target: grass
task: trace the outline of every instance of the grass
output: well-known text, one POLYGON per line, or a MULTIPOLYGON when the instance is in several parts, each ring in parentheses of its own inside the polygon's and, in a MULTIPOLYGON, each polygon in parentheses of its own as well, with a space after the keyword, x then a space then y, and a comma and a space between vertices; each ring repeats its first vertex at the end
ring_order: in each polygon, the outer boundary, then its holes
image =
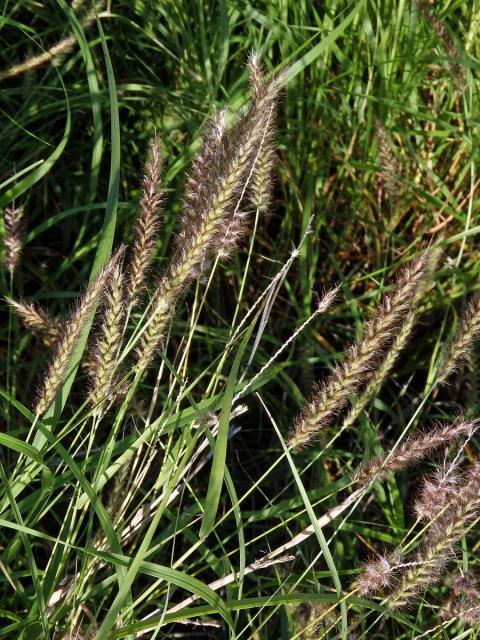
MULTIPOLYGON (((98 21, 85 20, 88 2, 74 11, 64 2, 42 2, 4 2, 1 20, 2 72, 43 52, 74 33, 76 41, 52 62, 13 76, 3 73, 0 207, 23 206, 25 223, 21 264, 12 278, 6 268, 1 275, 1 295, 40 303, 54 317, 64 319, 83 286, 108 260, 114 246, 131 242, 147 141, 157 132, 163 146, 166 202, 153 271, 166 270, 179 225, 184 179, 210 116, 226 103, 234 110, 244 105, 247 55, 256 49, 270 70, 288 69, 278 115, 278 160, 271 213, 252 215, 247 235, 227 263, 216 262, 182 294, 163 350, 128 399, 98 421, 86 405, 87 373, 77 362, 101 322, 82 334, 59 400, 40 420, 30 410, 50 352, 48 345, 28 332, 8 309, 2 327, 0 550, 0 636, 7 638, 170 638, 177 634, 210 638, 475 638, 479 629, 459 614, 443 622, 439 610, 456 597, 448 575, 478 569, 478 527, 466 531, 445 575, 406 609, 391 610, 380 593, 364 598, 354 588, 365 560, 399 547, 414 555, 426 534, 414 514, 415 493, 422 475, 445 464, 441 454, 355 494, 351 473, 377 454, 399 446, 417 429, 430 429, 437 419, 448 423, 461 414, 478 417, 478 353, 440 389, 434 385, 439 360, 471 296, 478 288, 478 59, 479 3, 437 3, 426 10, 412 2, 291 2, 287 0, 186 2, 134 0, 97 3, 98 21), (316 381, 324 379, 391 289, 396 272, 432 244, 444 249, 431 289, 422 297, 416 328, 390 375, 348 430, 342 431, 342 415, 307 448, 294 453, 285 442, 316 381), (341 289, 334 304, 310 321, 267 368, 254 377, 314 311, 318 295, 338 284, 341 289), (277 552, 306 529, 301 542, 277 552)), ((478 456, 475 436, 462 450, 462 441, 448 452, 452 460, 460 449, 464 467, 478 456)), ((135 309, 129 321, 132 332, 143 326, 142 310, 135 309)), ((134 346, 127 342, 120 358, 127 363, 134 346)))

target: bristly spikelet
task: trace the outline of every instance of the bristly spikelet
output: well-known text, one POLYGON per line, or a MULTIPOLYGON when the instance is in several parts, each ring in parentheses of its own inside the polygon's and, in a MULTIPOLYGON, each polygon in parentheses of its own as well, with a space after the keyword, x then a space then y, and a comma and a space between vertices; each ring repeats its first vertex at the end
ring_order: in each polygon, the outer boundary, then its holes
POLYGON ((58 338, 60 331, 60 323, 55 319, 49 317, 47 313, 37 305, 23 301, 18 302, 6 297, 6 301, 19 317, 23 325, 33 333, 44 340, 48 344, 52 344, 58 338))
POLYGON ((278 75, 264 81, 258 91, 254 93, 249 109, 238 119, 233 127, 225 130, 225 112, 221 112, 213 121, 205 136, 187 179, 182 222, 175 246, 174 255, 165 273, 158 283, 154 297, 156 302, 137 350, 138 368, 143 369, 147 367, 161 341, 179 296, 183 290, 194 278, 199 277, 208 259, 217 252, 223 259, 230 254, 246 227, 246 213, 242 207, 245 195, 249 187, 259 154, 269 127, 281 83, 278 75))
POLYGON ((411 436, 391 453, 384 453, 371 460, 357 471, 353 477, 356 482, 367 483, 374 479, 379 480, 385 479, 390 473, 399 471, 415 464, 440 448, 446 446, 455 441, 460 437, 466 435, 470 436, 478 427, 480 423, 477 419, 473 421, 457 421, 450 425, 441 426, 416 436, 411 436))
POLYGON ((150 142, 144 171, 139 209, 135 227, 135 234, 127 277, 128 284, 125 290, 128 296, 127 307, 131 308, 136 305, 144 291, 149 268, 152 260, 160 224, 160 215, 164 199, 163 195, 160 190, 162 169, 162 160, 159 137, 155 136, 150 142))
MULTIPOLYGON (((265 212, 269 209, 272 197, 273 183, 273 176, 276 160, 276 147, 275 143, 276 127, 276 114, 274 110, 271 117, 270 124, 266 129, 264 141, 259 153, 252 177, 252 183, 250 191, 250 198, 254 206, 261 212, 265 212)), ((265 79, 265 72, 257 54, 253 54, 250 58, 250 74, 253 96, 260 96, 265 79)))
POLYGON ((385 355, 393 340, 395 333, 402 325, 417 303, 418 297, 431 273, 431 267, 436 258, 436 252, 426 252, 409 267, 402 271, 392 294, 385 296, 374 318, 367 323, 361 340, 348 348, 343 364, 337 364, 327 380, 322 384, 309 400, 305 408, 296 420, 289 441, 290 446, 296 448, 308 445, 319 431, 330 424, 347 403, 352 394, 371 380, 374 375, 374 369, 385 355))
POLYGON ((125 313, 125 304, 123 288, 123 276, 121 265, 117 263, 112 272, 105 301, 101 332, 97 339, 93 349, 94 359, 93 366, 89 372, 91 383, 89 395, 89 402, 97 416, 101 416, 105 411, 117 378, 116 374, 118 366, 117 360, 122 341, 125 313))
POLYGON ((213 115, 206 128, 200 147, 193 160, 189 171, 186 177, 185 190, 182 206, 182 215, 181 226, 178 233, 177 246, 191 235, 190 229, 198 224, 198 211, 208 209, 211 195, 211 180, 215 171, 219 172, 218 163, 222 161, 225 150, 224 139, 226 132, 228 109, 224 107, 213 115))
POLYGON ((5 267, 12 275, 19 264, 22 250, 22 234, 24 226, 23 209, 19 207, 7 207, 4 211, 4 225, 5 229, 4 244, 5 244, 4 261, 5 267))
POLYGON ((54 352, 49 364, 42 384, 38 393, 34 408, 37 415, 44 414, 54 401, 57 393, 62 384, 63 379, 83 329, 90 318, 101 298, 104 294, 114 268, 122 253, 117 251, 93 282, 88 286, 75 308, 71 316, 63 323, 61 333, 56 343, 54 352))
POLYGON ((454 473, 450 473, 436 472, 431 476, 424 479, 419 493, 414 504, 414 509, 417 515, 421 520, 430 521, 435 519, 447 503, 449 499, 453 499, 458 490, 459 478, 458 474, 454 473))
POLYGON ((465 473, 454 500, 449 499, 438 517, 430 526, 419 550, 414 557, 412 565, 405 571, 397 588, 387 599, 387 605, 393 609, 402 607, 410 603, 419 593, 438 580, 445 566, 455 553, 455 546, 479 514, 480 510, 480 462, 475 462, 469 470, 465 473))
POLYGON ((392 344, 381 363, 375 370, 373 378, 362 392, 355 404, 352 406, 342 424, 342 429, 346 429, 353 425, 367 405, 375 398, 381 388, 383 383, 389 374, 398 358, 405 347, 412 332, 417 318, 415 311, 412 311, 406 318, 392 344))
POLYGON ((257 54, 252 54, 249 59, 248 64, 250 81, 252 88, 252 97, 250 110, 245 117, 241 118, 233 128, 230 142, 235 147, 242 148, 242 139, 248 139, 256 129, 255 145, 251 150, 251 165, 246 173, 246 178, 238 197, 237 203, 232 215, 225 219, 220 231, 220 236, 217 250, 221 258, 227 258, 236 246, 239 239, 244 234, 246 227, 248 212, 252 204, 259 207, 263 212, 269 206, 270 202, 272 186, 272 174, 275 150, 275 135, 276 103, 286 70, 274 77, 268 78, 257 54), (251 132, 249 122, 253 125, 251 132))
POLYGON ((440 373, 437 379, 437 384, 441 384, 445 382, 452 373, 456 371, 467 358, 473 349, 476 340, 480 334, 480 293, 476 293, 473 297, 461 319, 460 325, 446 350, 442 355, 438 369, 440 373))
POLYGON ((398 192, 400 184, 399 179, 402 174, 402 164, 396 156, 393 149, 393 145, 390 137, 383 123, 377 118, 375 118, 375 128, 378 139, 378 158, 382 173, 381 174, 388 195, 392 197, 398 192))
POLYGON ((451 581, 452 591, 452 595, 444 602, 439 610, 439 615, 442 620, 448 620, 452 618, 461 618, 468 624, 477 624, 480 620, 480 592, 479 587, 475 573, 470 570, 462 574, 456 574, 451 581))
POLYGON ((251 199, 253 204, 259 211, 263 213, 267 212, 270 208, 272 200, 272 195, 274 180, 274 174, 277 158, 275 149, 270 142, 260 153, 257 163, 258 167, 254 173, 252 180, 251 199))

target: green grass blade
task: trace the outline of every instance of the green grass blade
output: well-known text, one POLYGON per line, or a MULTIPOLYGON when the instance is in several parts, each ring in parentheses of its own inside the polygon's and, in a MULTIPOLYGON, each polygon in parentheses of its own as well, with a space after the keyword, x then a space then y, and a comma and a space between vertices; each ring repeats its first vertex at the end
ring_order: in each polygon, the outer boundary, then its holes
MULTIPOLYGON (((119 189, 120 163, 120 128, 115 78, 106 42, 100 21, 96 18, 100 34, 107 72, 110 102, 111 124, 111 153, 109 186, 104 220, 96 253, 90 276, 90 282, 94 280, 101 269, 107 262, 111 255, 116 224, 119 189)), ((87 342, 93 319, 93 315, 82 333, 69 366, 66 371, 63 384, 58 394, 56 401, 47 412, 44 417, 44 422, 52 427, 59 418, 65 405, 87 342)), ((41 433, 37 432, 34 443, 39 449, 44 441, 41 433)))
MULTIPOLYGON (((276 432, 289 465, 313 527, 321 549, 331 574, 337 593, 338 599, 342 599, 342 588, 337 569, 326 540, 322 530, 318 523, 317 519, 309 498, 286 443, 280 432, 276 423, 262 401, 264 407, 270 417, 271 422, 276 432)), ((346 640, 348 629, 347 611, 345 601, 341 601, 342 636, 343 640, 346 640)))
POLYGON ((292 81, 295 77, 311 64, 323 53, 328 50, 337 39, 344 34, 347 29, 355 18, 363 8, 365 4, 365 0, 361 0, 353 5, 354 7, 338 26, 334 29, 323 39, 289 67, 285 75, 284 82, 287 84, 292 81))
POLYGON ((70 104, 67 91, 62 79, 59 75, 65 97, 66 113, 67 111, 65 126, 62 138, 49 157, 22 179, 11 187, 0 196, 0 208, 2 208, 30 190, 33 186, 48 174, 61 156, 66 146, 71 130, 71 113, 70 104))
MULTIPOLYGON (((28 536, 25 532, 21 531, 20 536, 24 546, 30 573, 37 598, 33 601, 33 605, 27 617, 27 623, 32 624, 37 608, 40 610, 40 621, 42 629, 42 635, 46 640, 50 637, 46 612, 46 604, 43 595, 39 573, 32 547, 28 536)), ((5 492, 18 525, 23 526, 24 524, 20 510, 12 493, 9 480, 6 474, 2 464, 0 464, 0 475, 5 492)))
POLYGON ((107 262, 111 255, 116 225, 119 192, 121 147, 120 134, 120 125, 116 83, 113 69, 108 48, 100 20, 97 16, 97 23, 101 39, 107 73, 110 104, 111 130, 111 153, 109 186, 104 221, 96 254, 90 277, 91 282, 95 278, 101 269, 107 262))
POLYGON ((16 438, 8 434, 2 433, 0 431, 0 446, 4 446, 24 455, 34 460, 41 465, 43 464, 43 459, 39 451, 35 447, 16 438))
POLYGON ((91 203, 94 201, 97 189, 101 161, 103 153, 103 130, 99 87, 93 60, 83 28, 72 9, 66 4, 65 0, 57 0, 63 10, 66 14, 77 38, 85 65, 88 85, 90 94, 93 125, 93 143, 88 202, 91 203))
POLYGON ((230 418, 232 402, 237 381, 239 368, 244 351, 254 327, 255 320, 246 332, 238 349, 228 377, 221 403, 221 412, 219 420, 218 433, 216 440, 212 465, 205 504, 204 514, 200 531, 200 537, 207 536, 212 529, 214 524, 220 498, 221 490, 224 479, 224 475, 230 418))

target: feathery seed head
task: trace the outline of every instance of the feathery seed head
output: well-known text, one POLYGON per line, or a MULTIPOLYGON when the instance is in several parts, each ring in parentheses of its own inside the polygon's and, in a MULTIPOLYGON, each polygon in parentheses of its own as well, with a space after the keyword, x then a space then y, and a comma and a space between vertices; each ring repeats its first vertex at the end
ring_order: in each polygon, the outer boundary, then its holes
POLYGON ((382 176, 385 186, 387 192, 390 197, 394 196, 401 186, 399 179, 402 175, 402 165, 395 154, 393 144, 385 126, 378 118, 375 118, 375 128, 378 139, 378 152, 379 162, 382 172, 382 176))
POLYGON ((276 154, 275 149, 267 139, 265 146, 262 149, 259 156, 256 169, 253 176, 252 181, 251 197, 252 203, 260 212, 264 213, 268 211, 271 205, 274 180, 274 176, 276 161, 276 154))
POLYGON ((54 401, 58 391, 61 386, 82 331, 94 312, 99 301, 104 294, 114 268, 123 253, 123 248, 115 253, 93 282, 89 284, 70 316, 62 325, 61 333, 57 340, 54 352, 47 369, 43 383, 40 387, 34 407, 36 414, 41 415, 49 408, 54 401))
POLYGON ((367 595, 374 592, 383 591, 391 586, 392 574, 395 566, 391 564, 387 557, 383 555, 375 559, 370 560, 365 564, 362 572, 356 580, 356 585, 362 595, 367 595))
POLYGON ((379 366, 375 368, 374 375, 366 388, 362 391, 354 405, 350 409, 342 424, 342 431, 353 425, 367 405, 375 398, 383 383, 392 369, 398 357, 405 347, 414 328, 417 318, 417 314, 414 309, 407 317, 398 332, 391 346, 379 366))
POLYGON ((20 260, 22 248, 22 236, 24 225, 23 208, 10 206, 4 210, 4 223, 5 231, 4 242, 5 246, 4 263, 7 270, 12 274, 16 269, 20 260))
POLYGON ((41 338, 48 344, 52 344, 58 338, 60 331, 60 324, 57 320, 50 318, 46 312, 37 305, 23 301, 18 302, 6 297, 5 300, 16 313, 25 327, 30 330, 36 335, 41 338))
POLYGON ((374 370, 389 351, 396 334, 416 305, 419 296, 425 287, 425 282, 430 280, 433 266, 438 258, 437 252, 426 252, 401 272, 396 285, 392 293, 384 297, 375 316, 367 323, 361 340, 347 349, 344 362, 335 366, 333 371, 324 383, 314 393, 304 409, 295 421, 289 440, 290 447, 298 448, 309 444, 319 430, 329 425, 344 407, 353 393, 366 384, 374 377, 374 370))
POLYGON ((438 580, 445 566, 454 555, 456 546, 461 538, 480 513, 480 462, 476 461, 463 476, 455 495, 455 500, 448 499, 435 521, 435 526, 430 526, 412 565, 403 575, 398 587, 388 598, 388 605, 392 608, 399 608, 405 606, 420 592, 438 580))
POLYGON ((396 472, 416 464, 439 448, 447 446, 463 435, 470 435, 479 425, 479 420, 465 421, 460 420, 448 425, 442 425, 415 436, 411 436, 391 453, 384 453, 371 460, 357 471, 354 476, 355 481, 365 484, 374 479, 383 480, 392 472, 396 472))
POLYGON ((471 599, 480 598, 480 593, 479 591, 477 577, 473 571, 469 570, 464 573, 455 575, 452 581, 452 587, 456 595, 463 595, 471 599))
POLYGON ((463 92, 466 82, 464 69, 459 61, 461 56, 458 50, 444 25, 435 14, 429 4, 423 0, 416 0, 419 8, 427 21, 432 27, 438 39, 448 56, 452 58, 450 66, 454 81, 458 90, 463 92))
POLYGON ((155 295, 156 302, 137 351, 138 367, 142 369, 148 365, 161 341, 179 296, 185 287, 194 279, 200 276, 205 265, 216 252, 220 258, 228 257, 242 236, 247 225, 248 209, 245 205, 245 196, 248 195, 257 162, 271 124, 276 98, 280 89, 276 76, 266 80, 256 62, 250 76, 255 88, 250 106, 237 120, 232 128, 226 129, 226 112, 222 111, 215 117, 206 132, 201 146, 193 161, 186 183, 182 221, 175 245, 174 255, 165 273, 158 283, 155 295))
POLYGON ((116 373, 118 365, 117 358, 122 343, 125 312, 125 301, 123 287, 123 276, 121 264, 117 263, 113 269, 106 296, 100 335, 97 337, 94 349, 94 365, 90 372, 91 386, 89 396, 89 401, 94 410, 95 415, 100 416, 105 412, 117 379, 116 373))
POLYGON ((458 488, 459 477, 455 474, 448 474, 440 472, 436 472, 430 477, 425 478, 419 493, 415 501, 414 508, 417 515, 421 520, 432 521, 436 518, 448 502, 448 499, 453 497, 458 488))
POLYGON ((450 582, 452 589, 452 594, 442 605, 439 611, 439 615, 444 621, 453 618, 461 618, 468 624, 477 624, 480 620, 480 592, 475 574, 471 570, 464 573, 458 573, 451 578, 450 582))
POLYGON ((128 298, 127 303, 129 307, 134 307, 138 302, 145 287, 146 279, 153 256, 160 223, 160 215, 163 205, 164 197, 160 190, 163 159, 161 154, 159 137, 157 135, 150 141, 144 169, 142 191, 139 206, 139 212, 136 220, 135 235, 128 271, 128 298))
POLYGON ((441 357, 440 363, 438 369, 440 373, 437 379, 437 384, 443 384, 451 374, 458 370, 462 364, 466 360, 473 349, 476 341, 480 333, 480 293, 476 293, 468 305, 466 310, 461 319, 460 324, 455 335, 441 357))
MULTIPOLYGON (((56 43, 47 50, 39 54, 29 58, 25 61, 18 64, 15 64, 4 70, 0 71, 0 81, 30 72, 35 69, 45 64, 50 63, 58 65, 65 55, 69 53, 78 43, 75 35, 71 34, 56 43)), ((97 12, 101 10, 105 3, 104 0, 101 0, 95 3, 96 6, 79 19, 84 30, 96 21, 97 12)), ((74 3, 72 3, 72 9, 74 9, 74 3)))
MULTIPOLYGON (((258 208, 260 212, 266 212, 269 208, 271 201, 273 186, 273 177, 276 160, 276 147, 275 143, 276 127, 276 114, 272 107, 268 125, 263 134, 263 138, 260 150, 256 161, 249 191, 249 197, 254 207, 258 208)), ((258 53, 254 52, 250 56, 248 64, 250 80, 254 100, 262 100, 262 93, 265 89, 266 77, 264 68, 260 61, 258 53)), ((285 72, 274 78, 273 82, 280 86, 285 72)))

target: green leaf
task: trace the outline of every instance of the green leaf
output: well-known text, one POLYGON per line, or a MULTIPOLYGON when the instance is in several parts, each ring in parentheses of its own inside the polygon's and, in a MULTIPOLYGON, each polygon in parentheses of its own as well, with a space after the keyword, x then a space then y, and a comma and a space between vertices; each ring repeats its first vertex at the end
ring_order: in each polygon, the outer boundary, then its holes
POLYGON ((93 124, 94 136, 90 177, 90 186, 88 198, 89 204, 94 201, 97 188, 100 165, 103 152, 103 132, 101 112, 100 92, 94 64, 90 49, 81 24, 72 9, 66 4, 65 0, 56 0, 67 15, 80 47, 86 69, 87 81, 90 94, 93 124))
MULTIPOLYGON (((281 444, 295 480, 313 527, 321 549, 333 579, 337 593, 338 599, 342 598, 342 586, 340 580, 335 564, 324 535, 312 506, 309 498, 291 455, 289 450, 274 420, 271 417, 271 422, 276 432, 281 444)), ((348 629, 347 611, 345 601, 342 599, 341 604, 342 636, 343 640, 346 640, 348 629)), ((269 415, 268 409, 263 405, 269 415)))
POLYGON ((238 375, 238 371, 244 351, 254 327, 256 318, 251 324, 244 336, 236 354, 225 388, 221 403, 221 411, 212 465, 205 504, 205 509, 200 532, 200 537, 207 536, 213 527, 218 507, 224 476, 230 419, 231 408, 238 375))
POLYGON ((26 176, 7 190, 0 197, 0 208, 2 208, 14 200, 18 198, 27 191, 35 184, 41 180, 52 168, 62 154, 69 138, 71 127, 71 113, 69 100, 66 88, 60 75, 59 76, 64 91, 67 115, 64 132, 60 141, 50 156, 26 176))
MULTIPOLYGON (((229 611, 251 610, 255 608, 272 607, 288 604, 297 605, 311 603, 323 603, 334 604, 338 601, 336 594, 302 593, 285 593, 265 596, 261 596, 241 599, 225 603, 229 611)), ((215 608, 207 606, 199 606, 180 610, 175 613, 157 616, 126 626, 113 632, 110 636, 112 640, 124 637, 129 634, 156 629, 160 625, 165 625, 176 621, 210 615, 215 613, 215 608)), ((411 622, 408 618, 400 613, 389 610, 377 603, 362 598, 352 597, 347 602, 357 608, 362 607, 388 616, 418 633, 422 631, 420 627, 411 622)))
POLYGON ((34 460, 40 464, 43 464, 43 459, 39 451, 35 447, 16 438, 8 434, 0 433, 0 445, 7 447, 30 458, 34 460))
MULTIPOLYGON (((307 67, 313 63, 321 54, 329 49, 333 44, 346 30, 357 15, 363 8, 365 4, 365 0, 361 0, 357 2, 352 10, 344 19, 341 23, 316 45, 309 49, 307 53, 289 67, 286 73, 284 81, 287 84, 307 67)), ((306 47, 303 44, 302 48, 306 47)))

